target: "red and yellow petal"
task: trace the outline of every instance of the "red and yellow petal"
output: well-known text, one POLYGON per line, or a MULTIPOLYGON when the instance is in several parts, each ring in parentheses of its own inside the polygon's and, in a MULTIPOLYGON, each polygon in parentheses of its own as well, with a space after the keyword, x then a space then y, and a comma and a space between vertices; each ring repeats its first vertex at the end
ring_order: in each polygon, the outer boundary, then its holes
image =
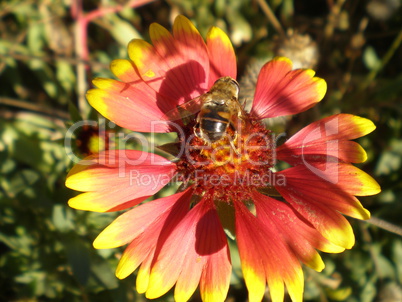
POLYGON ((282 191, 281 193, 284 198, 308 221, 326 238, 333 243, 346 249, 352 248, 355 242, 353 231, 349 223, 341 214, 311 201, 296 193, 294 194, 282 191))
MULTIPOLYGON (((261 230, 257 229, 258 226, 252 220, 247 213, 248 209, 243 209, 242 205, 236 208, 236 237, 240 255, 243 275, 249 294, 249 301, 253 302, 256 301, 261 301, 264 295, 266 286, 266 267, 262 255, 257 255, 259 246, 258 239, 259 239, 261 230), (249 228, 254 226, 254 229, 249 228)), ((278 301, 283 301, 284 291, 282 280, 277 276, 278 285, 282 285, 282 288, 276 296, 282 294, 282 299, 278 301)))
MULTIPOLYGON (((306 163, 297 167, 293 167, 290 171, 299 175, 300 171, 314 175, 320 178, 323 182, 323 183, 335 185, 340 190, 347 194, 357 196, 368 196, 378 194, 381 190, 379 184, 369 175, 353 165, 346 163, 326 162, 328 163, 316 163, 312 164, 306 163)), ((282 172, 290 170, 288 169, 282 172)))
POLYGON ((174 297, 175 301, 180 302, 189 300, 199 285, 202 272, 202 268, 205 264, 205 262, 200 260, 198 263, 194 263, 194 253, 188 252, 185 258, 181 268, 181 272, 177 280, 175 287, 174 293, 174 297))
POLYGON ((154 238, 158 238, 161 229, 163 225, 164 220, 172 210, 175 204, 177 204, 179 199, 184 198, 190 199, 188 190, 183 192, 155 200, 139 206, 124 213, 117 218, 105 229, 97 237, 94 242, 94 247, 98 249, 105 249, 118 247, 127 244, 146 232, 151 233, 148 239, 154 238))
POLYGON ((163 295, 172 288, 179 278, 182 268, 185 264, 186 256, 188 254, 196 258, 192 261, 194 276, 199 274, 204 263, 203 264, 202 258, 197 258, 190 246, 195 244, 195 236, 186 230, 193 230, 195 222, 193 221, 189 221, 188 217, 192 218, 193 208, 187 217, 184 218, 174 229, 170 228, 167 235, 165 231, 160 238, 149 278, 149 285, 146 292, 146 297, 150 299, 158 298, 163 295))
MULTIPOLYGON (((314 173, 316 168, 312 169, 302 165, 296 167, 290 168, 278 173, 284 177, 286 182, 286 186, 278 186, 279 190, 288 190, 292 192, 299 192, 308 199, 316 202, 335 211, 337 211, 354 218, 366 220, 370 218, 370 214, 352 194, 364 190, 364 184, 360 190, 359 188, 349 191, 346 187, 353 187, 353 180, 349 179, 352 183, 348 183, 348 181, 343 181, 344 175, 349 176, 347 173, 348 167, 352 173, 355 171, 364 173, 351 165, 342 164, 342 166, 338 169, 342 172, 338 176, 338 182, 334 177, 332 182, 324 179, 324 172, 318 169, 318 173, 314 173), (326 194, 322 194, 322 192, 331 192, 330 197, 326 194)), ((338 170, 337 166, 331 165, 327 170, 338 170)))
POLYGON ((148 243, 154 243, 155 239, 151 238, 147 240, 134 240, 128 245, 119 261, 115 274, 117 278, 122 279, 126 278, 131 274, 141 265, 143 266, 145 262, 151 262, 153 258, 155 247, 148 243))
POLYGON ((200 289, 202 300, 206 302, 225 301, 228 292, 232 267, 231 266, 229 251, 227 244, 227 239, 222 227, 220 220, 216 211, 214 210, 208 210, 201 219, 197 227, 198 237, 197 235, 198 242, 196 242, 196 252, 206 257, 206 262, 201 275, 200 284, 200 289))
POLYGON ((134 131, 143 132, 159 132, 157 133, 169 132, 169 123, 163 119, 164 113, 156 103, 155 92, 144 89, 140 89, 129 84, 109 79, 96 79, 93 83, 101 89, 92 89, 87 92, 86 96, 90 104, 101 114, 108 119, 120 126, 134 131))
POLYGON ((174 164, 160 156, 154 154, 133 150, 110 150, 89 157, 83 160, 72 168, 67 177, 66 186, 75 190, 87 192, 74 197, 69 200, 69 205, 74 208, 84 210, 100 212, 113 211, 120 210, 137 204, 157 192, 168 183, 175 173, 176 168, 174 164))
POLYGON ((236 56, 231 42, 225 32, 220 29, 216 27, 212 27, 209 31, 207 35, 207 45, 209 56, 210 61, 210 65, 209 88, 213 85, 215 81, 221 77, 229 76, 236 79, 237 73, 237 67, 236 56))
POLYGON ((348 222, 338 211, 354 217, 365 219, 369 218, 369 212, 365 210, 353 195, 364 194, 375 194, 378 188, 378 184, 369 176, 365 173, 353 166, 348 164, 328 164, 327 166, 311 167, 299 166, 287 169, 279 173, 286 181, 286 185, 279 185, 275 186, 278 191, 295 210, 296 210, 320 232, 323 236, 336 245, 349 249, 354 245, 354 236, 352 228, 348 222), (328 192, 323 195, 322 192, 328 192))
POLYGON ((146 83, 139 83, 139 80, 141 80, 141 78, 135 68, 135 66, 132 61, 125 59, 116 59, 111 62, 110 67, 110 68, 112 72, 117 78, 123 82, 127 83, 138 84, 142 85, 146 83))
MULTIPOLYGON (((149 279, 151 268, 153 261, 155 250, 155 245, 149 252, 149 253, 144 260, 141 265, 139 269, 137 274, 136 285, 136 289, 138 293, 143 294, 145 293, 149 285, 149 279)), ((118 276, 118 271, 116 271, 116 275, 118 276)))
POLYGON ((228 255, 228 249, 225 235, 221 226, 217 215, 211 204, 206 204, 206 202, 199 202, 187 215, 171 232, 162 234, 159 240, 149 281, 149 286, 146 293, 147 298, 156 298, 164 294, 176 283, 178 285, 175 289, 175 301, 187 301, 196 289, 199 281, 203 284, 200 289, 202 294, 206 297, 206 301, 224 301, 228 290, 230 274, 230 261, 228 255), (211 260, 214 265, 215 263, 214 259, 220 259, 219 266, 215 266, 214 269, 220 267, 220 269, 212 271, 208 269, 211 265, 211 260))
POLYGON ((312 107, 324 97, 327 87, 326 83, 322 78, 314 77, 315 71, 307 69, 305 70, 300 69, 296 70, 292 70, 292 63, 289 59, 282 57, 277 57, 272 60, 263 66, 258 78, 251 114, 256 116, 261 119, 300 113, 312 107))
POLYGON ((243 275, 249 292, 249 301, 261 301, 263 297, 265 289, 265 279, 267 282, 270 290, 271 300, 276 302, 283 301, 284 293, 284 283, 293 302, 297 302, 302 301, 304 283, 302 270, 299 262, 295 256, 274 228, 270 228, 257 217, 252 214, 242 203, 235 202, 236 214, 236 234, 242 266, 243 275))
POLYGON ((133 61, 142 79, 155 91, 164 97, 175 102, 173 105, 181 104, 202 94, 207 90, 207 83, 209 71, 209 61, 206 46, 202 38, 198 32, 188 19, 183 16, 176 17, 173 27, 173 36, 161 26, 155 23, 151 25, 150 30, 151 39, 154 46, 142 40, 134 40, 129 43, 128 51, 130 59, 133 61))
POLYGON ((315 270, 320 271, 324 268, 324 264, 316 249, 318 249, 326 252, 337 253, 344 251, 344 248, 331 243, 318 232, 310 223, 305 220, 293 209, 287 204, 256 192, 253 195, 253 200, 256 207, 257 217, 270 228, 276 229, 283 239, 299 259, 299 260, 315 270))
POLYGON ((204 82, 205 78, 208 79, 209 71, 209 60, 207 47, 202 37, 196 28, 186 17, 179 15, 175 20, 173 27, 173 34, 178 44, 178 47, 181 52, 181 57, 186 61, 186 81, 193 80, 187 83, 193 87, 198 87, 202 89, 208 89, 208 81, 204 82), (198 64, 194 64, 195 58, 198 64))
MULTIPOLYGON (((125 278, 130 274, 143 262, 142 269, 146 271, 148 264, 153 258, 154 253, 161 231, 166 224, 166 219, 173 217, 178 222, 184 217, 188 210, 192 191, 189 190, 173 195, 155 200, 139 206, 121 215, 110 225, 94 240, 94 248, 111 248, 123 245, 129 242, 131 242, 124 252, 117 268, 116 272, 116 276, 121 279, 125 278)), ((142 285, 144 284, 144 275, 136 282, 142 285)))
MULTIPOLYGON (((164 113, 174 108, 175 100, 161 95, 144 82, 138 72, 133 61, 129 60, 121 59, 113 60, 110 66, 111 70, 115 76, 119 78, 121 81, 130 85, 135 92, 137 97, 136 102, 137 100, 141 106, 144 103, 146 107, 151 106, 156 107, 164 113)), ((93 83, 100 88, 97 83, 93 83)))
POLYGON ((116 187, 110 190, 105 190, 94 192, 88 192, 80 194, 77 196, 72 198, 68 201, 68 205, 72 208, 81 210, 97 212, 110 212, 123 210, 131 207, 136 205, 140 203, 152 195, 146 195, 139 197, 132 197, 132 193, 125 190, 123 192, 120 188, 116 187))
POLYGON ((345 162, 356 163, 364 162, 367 158, 366 151, 358 144, 349 140, 363 136, 371 132, 376 128, 370 120, 348 114, 337 114, 317 121, 305 127, 294 135, 282 145, 277 148, 277 155, 278 159, 283 160, 293 165, 297 165, 306 162, 310 163, 315 162, 323 162, 328 161, 328 158, 333 157, 345 162))

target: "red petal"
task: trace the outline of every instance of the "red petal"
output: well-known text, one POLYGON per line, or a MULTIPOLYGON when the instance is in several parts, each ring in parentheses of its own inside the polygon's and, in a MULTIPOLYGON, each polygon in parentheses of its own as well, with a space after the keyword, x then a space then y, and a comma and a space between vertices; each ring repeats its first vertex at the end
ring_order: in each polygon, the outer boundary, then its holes
POLYGON ((293 165, 297 165, 306 162, 310 163, 315 162, 324 162, 334 160, 330 158, 337 158, 342 161, 347 162, 359 163, 365 161, 367 157, 366 153, 360 145, 354 142, 348 141, 365 135, 376 129, 374 125, 370 120, 347 114, 338 114, 322 119, 307 126, 298 132, 277 149, 277 153, 278 159, 283 160, 293 165))
POLYGON ((120 279, 127 277, 131 273, 148 257, 152 258, 162 229, 166 226, 166 219, 174 217, 175 220, 180 221, 187 213, 192 192, 190 189, 173 195, 155 200, 139 206, 121 215, 111 224, 95 239, 94 244, 95 248, 114 248, 125 244, 131 242, 124 252, 117 269, 116 274, 120 279))
POLYGON ((280 174, 284 174, 286 178, 293 174, 298 178, 305 173, 309 176, 308 177, 304 176, 308 180, 310 179, 314 181, 314 177, 309 178, 311 174, 321 179, 320 181, 326 184, 331 184, 336 186, 340 190, 349 195, 362 196, 366 196, 378 194, 381 190, 377 182, 369 175, 351 164, 343 163, 335 163, 329 162, 327 163, 312 163, 314 164, 305 163, 305 165, 296 166, 281 172, 280 174))
POLYGON ((133 150, 110 150, 89 157, 83 160, 72 168, 67 177, 66 186, 72 189, 87 192, 70 199, 69 204, 71 207, 83 210, 96 211, 100 212, 120 210, 137 204, 157 192, 170 181, 174 174, 176 169, 174 164, 162 157, 151 153, 133 150))
POLYGON ((178 285, 175 290, 175 299, 181 301, 185 301, 190 298, 197 286, 200 277, 202 286, 201 290, 206 296, 218 298, 213 301, 223 301, 226 295, 229 282, 230 270, 228 270, 228 262, 229 264, 227 242, 215 210, 212 209, 212 205, 202 201, 194 207, 178 225, 169 233, 163 233, 159 240, 154 262, 151 273, 149 285, 146 295, 149 298, 155 298, 164 294, 177 282, 178 285), (208 267, 217 260, 213 259, 222 259, 220 265, 213 268, 215 269, 220 268, 212 275, 208 267), (222 299, 222 292, 225 294, 222 299), (226 258, 221 256, 226 254, 226 258))
POLYGON ((302 262, 314 269, 320 271, 324 268, 324 264, 315 249, 319 249, 326 252, 341 252, 345 249, 331 243, 325 238, 308 222, 304 219, 293 209, 287 204, 256 192, 253 195, 253 200, 256 207, 257 217, 268 227, 276 229, 286 243, 290 246, 292 250, 302 262))
POLYGON ((130 58, 134 63, 139 72, 142 79, 159 94, 170 100, 174 100, 175 104, 181 104, 202 94, 207 90, 207 79, 209 72, 209 61, 206 46, 198 32, 188 19, 182 16, 176 18, 173 28, 174 35, 172 36, 168 31, 158 24, 152 24, 150 28, 150 34, 153 46, 141 40, 134 40, 130 42, 128 50, 130 58))
POLYGON ((148 86, 141 80, 135 83, 125 83, 109 79, 102 79, 98 78, 92 82, 100 89, 92 89, 87 92, 86 96, 90 104, 101 114, 108 119, 120 126, 134 131, 143 132, 169 132, 169 123, 162 120, 165 112, 174 109, 173 103, 166 100, 158 100, 158 95, 148 86))
POLYGON ((196 251, 207 258, 202 274, 200 284, 200 288, 201 296, 203 301, 225 301, 228 292, 230 281, 231 271, 231 267, 229 251, 227 244, 227 239, 219 219, 217 212, 214 210, 209 210, 202 218, 197 226, 197 234, 196 251))
MULTIPOLYGON (((181 53, 181 56, 186 63, 184 67, 185 73, 183 79, 189 87, 198 87, 199 92, 208 87, 208 83, 203 81, 209 77, 209 62, 208 51, 205 43, 199 32, 189 20, 183 16, 179 15, 176 19, 173 26, 173 35, 177 42, 178 47, 181 53)), ((177 66, 183 67, 178 64, 177 66)), ((192 96, 196 97, 197 95, 192 96)))
POLYGON ((292 70, 292 63, 289 59, 282 57, 277 57, 263 66, 258 78, 255 95, 252 108, 251 113, 261 119, 279 116, 296 114, 304 111, 312 107, 324 97, 326 90, 326 82, 322 79, 314 77, 314 71, 310 70, 292 70))
POLYGON ((232 45, 230 40, 226 34, 220 29, 216 27, 212 27, 209 31, 207 35, 207 45, 210 61, 210 69, 209 86, 212 86, 216 80, 220 78, 220 77, 229 76, 236 79, 237 73, 237 66, 235 53, 232 45))
POLYGON ((235 202, 236 214, 236 233, 244 278, 249 292, 249 301, 261 301, 265 290, 265 280, 267 280, 272 301, 283 301, 285 283, 292 301, 302 301, 303 287, 303 275, 300 264, 294 255, 277 232, 275 228, 270 227, 265 224, 257 217, 253 216, 243 203, 235 202))
MULTIPOLYGON (((286 180, 286 185, 275 187, 291 206, 296 210, 308 221, 326 238, 337 245, 349 249, 354 245, 354 236, 352 228, 348 222, 337 210, 346 209, 350 213, 365 215, 367 211, 363 209, 353 197, 348 196, 348 192, 344 191, 344 187, 327 181, 314 174, 301 166, 297 166, 280 172, 286 180)), ((341 175, 338 179, 342 179, 341 175)))
MULTIPOLYGON (((358 168, 343 164, 339 169, 338 182, 336 183, 323 179, 321 174, 316 174, 305 166, 299 166, 287 169, 276 174, 283 175, 286 183, 284 186, 280 185, 277 186, 279 190, 286 190, 290 192, 298 192, 307 198, 335 211, 338 211, 352 217, 359 219, 368 219, 371 215, 352 194, 357 192, 353 188, 356 182, 349 178, 347 166, 352 167, 351 173, 358 168), (345 181, 343 180, 344 176, 348 177, 345 181), (323 194, 323 192, 330 192, 330 194, 323 194)), ((327 168, 333 170, 337 167, 330 166, 327 168)), ((317 170, 321 173, 325 173, 320 170, 317 170)))

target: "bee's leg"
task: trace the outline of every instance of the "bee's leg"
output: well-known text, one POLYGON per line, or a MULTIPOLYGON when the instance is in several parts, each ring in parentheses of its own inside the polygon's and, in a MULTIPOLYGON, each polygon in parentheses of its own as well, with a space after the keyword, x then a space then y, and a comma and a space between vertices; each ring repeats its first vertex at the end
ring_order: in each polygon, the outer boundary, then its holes
POLYGON ((193 131, 196 136, 196 137, 201 138, 202 138, 202 136, 200 132, 200 125, 198 122, 194 125, 193 130, 193 131))
POLYGON ((229 141, 230 145, 236 154, 239 156, 241 155, 239 151, 237 150, 235 145, 234 142, 236 141, 237 137, 237 133, 235 133, 235 135, 234 139, 231 139, 229 135, 229 141))

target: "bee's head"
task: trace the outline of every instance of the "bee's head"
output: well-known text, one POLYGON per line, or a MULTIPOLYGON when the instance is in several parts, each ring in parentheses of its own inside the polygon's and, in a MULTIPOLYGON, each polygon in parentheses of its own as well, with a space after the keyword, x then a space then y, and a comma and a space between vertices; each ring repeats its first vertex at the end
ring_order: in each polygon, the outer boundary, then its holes
POLYGON ((239 85, 237 81, 231 77, 227 76, 226 77, 222 77, 215 81, 215 82, 211 90, 221 90, 229 93, 237 98, 239 93, 239 85))

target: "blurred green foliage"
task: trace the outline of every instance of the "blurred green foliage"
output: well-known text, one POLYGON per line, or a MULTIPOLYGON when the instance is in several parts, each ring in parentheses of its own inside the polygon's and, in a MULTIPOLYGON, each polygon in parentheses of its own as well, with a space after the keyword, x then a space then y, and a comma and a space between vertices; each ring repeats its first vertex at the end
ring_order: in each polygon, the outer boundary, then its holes
MULTIPOLYGON (((383 191, 379 196, 360 198, 376 219, 371 222, 351 221, 356 234, 356 247, 339 255, 322 254, 327 267, 321 274, 306 269, 305 301, 396 302, 402 300, 402 237, 383 229, 395 230, 401 228, 402 206, 402 66, 401 33, 402 17, 400 1, 287 0, 237 0, 157 1, 136 8, 136 1, 85 1, 81 8, 78 1, 48 0, 13 0, 0 3, 0 301, 142 301, 147 300, 134 292, 135 276, 120 281, 113 275, 122 249, 95 250, 91 244, 96 235, 116 217, 116 213, 99 214, 72 210, 67 205, 67 200, 77 194, 64 187, 65 176, 74 163, 63 145, 68 127, 84 118, 92 120, 97 125, 105 125, 105 132, 112 128, 82 101, 84 92, 91 87, 90 80, 98 76, 113 77, 107 66, 114 58, 127 58, 126 45, 133 38, 148 38, 148 26, 155 21, 169 28, 175 15, 181 13, 190 18, 204 36, 211 25, 219 26, 229 34, 238 53, 239 76, 245 82, 255 82, 255 73, 251 72, 258 61, 272 57, 292 39, 298 34, 309 35, 306 45, 299 46, 295 53, 311 63, 319 76, 328 80, 328 93, 320 105, 283 123, 272 126, 290 134, 317 118, 340 112, 356 114, 374 120, 378 130, 359 141, 367 151, 370 159, 360 167, 380 181, 383 191), (276 15, 283 30, 274 26, 263 7, 264 3, 269 5, 276 15), (100 14, 86 25, 78 21, 78 12, 100 14), (312 45, 317 48, 311 54, 304 52, 312 45), (82 43, 82 33, 87 43, 82 43), (107 14, 107 8, 115 8, 107 14)), ((236 249, 231 245, 234 270, 229 297, 232 301, 246 301, 247 293, 242 278, 236 249)), ((82 136, 72 136, 71 144, 75 154, 91 141, 82 136)), ((159 135, 156 143, 162 144, 170 140, 159 135)), ((173 295, 169 295, 159 301, 171 301, 173 295)))

